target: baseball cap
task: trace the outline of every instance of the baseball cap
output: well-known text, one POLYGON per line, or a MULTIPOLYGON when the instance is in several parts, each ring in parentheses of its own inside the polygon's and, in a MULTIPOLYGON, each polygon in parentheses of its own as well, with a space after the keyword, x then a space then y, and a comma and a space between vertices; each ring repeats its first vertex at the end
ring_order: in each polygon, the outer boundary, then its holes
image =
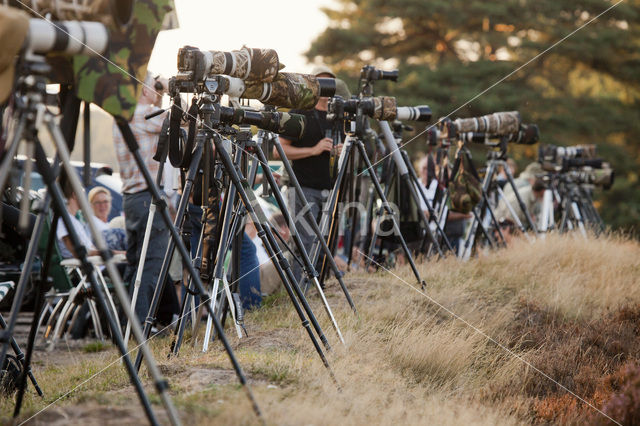
POLYGON ((535 179, 537 174, 540 174, 544 172, 540 163, 536 162, 531 162, 520 175, 519 177, 523 179, 535 179))
POLYGON ((327 66, 323 64, 319 64, 321 65, 316 65, 313 69, 311 73, 312 75, 317 76, 321 74, 327 74, 331 75, 332 78, 336 78, 336 77, 332 70, 327 66))
POLYGON ((29 19, 27 14, 15 8, 4 6, 0 6, 0 40, 2 40, 2 46, 0 49, 0 103, 3 103, 8 97, 13 86, 14 79, 15 57, 22 47, 28 31, 29 25, 29 19))

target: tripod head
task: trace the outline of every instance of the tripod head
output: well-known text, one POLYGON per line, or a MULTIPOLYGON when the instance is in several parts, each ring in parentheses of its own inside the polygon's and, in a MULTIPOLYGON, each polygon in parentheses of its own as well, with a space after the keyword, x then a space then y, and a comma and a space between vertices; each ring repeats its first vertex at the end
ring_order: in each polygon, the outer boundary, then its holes
POLYGON ((373 82, 380 80, 387 80, 397 82, 399 73, 397 69, 390 71, 380 70, 371 65, 367 65, 361 68, 359 87, 359 97, 368 97, 373 96, 373 82))

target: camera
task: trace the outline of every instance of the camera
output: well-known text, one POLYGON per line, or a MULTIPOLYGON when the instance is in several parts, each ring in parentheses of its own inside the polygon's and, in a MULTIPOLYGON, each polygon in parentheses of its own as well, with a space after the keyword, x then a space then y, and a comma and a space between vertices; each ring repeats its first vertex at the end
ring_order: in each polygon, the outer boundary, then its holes
POLYGON ((365 81, 387 80, 397 82, 399 74, 399 70, 386 71, 377 69, 373 66, 367 65, 362 68, 360 78, 365 81))
POLYGON ((373 97, 353 98, 346 100, 339 96, 336 96, 329 100, 328 113, 328 120, 343 119, 348 119, 358 114, 358 110, 363 115, 378 120, 391 121, 395 120, 428 121, 431 119, 431 110, 429 106, 404 107, 398 107, 396 98, 392 97, 373 97))
POLYGON ((533 124, 520 124, 518 132, 516 132, 498 135, 488 133, 476 132, 459 133, 460 140, 464 142, 478 143, 490 146, 494 146, 503 140, 509 143, 528 145, 536 144, 539 140, 539 129, 537 125, 533 124))
POLYGON ((596 157, 596 145, 592 144, 583 144, 568 147, 551 145, 544 145, 539 148, 539 159, 540 163, 547 162, 559 164, 565 159, 588 159, 596 157))
POLYGON ((236 108, 220 106, 220 121, 227 124, 244 125, 253 125, 259 128, 291 138, 300 138, 304 132, 306 121, 305 116, 298 114, 270 111, 260 111, 242 108, 236 108))
POLYGON ((206 93, 218 95, 226 95, 233 97, 259 100, 263 104, 286 108, 305 109, 312 109, 321 97, 332 97, 335 93, 335 80, 330 78, 318 78, 311 75, 292 73, 279 73, 273 82, 249 83, 240 79, 224 75, 215 75, 195 83, 188 74, 179 73, 176 77, 172 77, 169 82, 169 89, 170 93, 180 92, 185 93, 206 93))
POLYGON ((281 67, 277 52, 272 49, 260 49, 243 47, 242 49, 229 52, 219 51, 205 51, 189 45, 179 49, 177 59, 178 71, 184 74, 186 79, 198 83, 211 76, 222 74, 232 76, 250 82, 271 82, 275 80, 281 67))
POLYGON ((602 169, 594 169, 578 170, 569 172, 569 176, 574 183, 584 185, 592 185, 600 187, 605 190, 610 189, 614 182, 615 174, 614 169, 610 167, 608 163, 604 163, 602 169))

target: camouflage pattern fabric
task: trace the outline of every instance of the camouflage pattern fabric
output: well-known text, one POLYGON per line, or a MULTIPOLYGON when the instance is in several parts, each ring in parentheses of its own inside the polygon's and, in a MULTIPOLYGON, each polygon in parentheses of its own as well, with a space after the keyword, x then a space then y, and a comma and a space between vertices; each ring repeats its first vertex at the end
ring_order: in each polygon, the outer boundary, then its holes
POLYGON ((277 113, 280 114, 279 127, 276 133, 289 136, 290 137, 301 138, 304 133, 306 125, 306 121, 305 116, 300 114, 284 113, 277 113))
POLYGON ((599 186, 606 190, 610 189, 613 184, 615 174, 613 169, 609 167, 606 167, 602 169, 597 169, 592 171, 593 176, 591 180, 594 185, 599 186))
POLYGON ((209 74, 223 74, 243 79, 248 83, 271 82, 277 77, 279 71, 282 67, 279 61, 278 55, 276 51, 272 49, 244 48, 230 52, 210 51, 212 58, 212 64, 209 74))
POLYGON ((518 132, 521 124, 521 118, 518 111, 512 111, 508 112, 499 112, 479 117, 460 119, 456 119, 454 122, 458 132, 483 132, 495 134, 506 134, 518 132))
POLYGON ((374 111, 373 118, 378 120, 382 120, 391 121, 395 120, 397 113, 397 103, 396 98, 392 97, 373 97, 374 107, 374 111))
MULTIPOLYGON (((234 108, 232 116, 227 116, 222 120, 234 124, 250 124, 262 129, 293 138, 300 138, 304 132, 306 121, 305 117, 300 114, 283 113, 283 112, 258 111, 248 110, 241 108, 234 108)), ((224 108, 221 117, 224 115, 224 108)))
POLYGON ((453 178, 449 184, 449 191, 451 203, 451 210, 459 213, 468 214, 480 200, 482 196, 481 184, 465 167, 464 160, 460 159, 460 166, 457 173, 453 178))
POLYGON ((129 26, 123 30, 110 26, 110 43, 104 55, 107 59, 82 56, 73 56, 73 68, 75 77, 77 96, 83 100, 96 104, 114 116, 121 116, 129 121, 132 117, 142 88, 142 83, 146 75, 148 62, 165 14, 171 10, 173 4, 172 0, 139 0, 134 3, 133 15, 129 26))
POLYGON ((264 93, 264 85, 261 83, 248 85, 242 97, 252 99, 257 99, 266 104, 287 108, 304 109, 313 109, 317 103, 320 96, 320 86, 316 77, 311 75, 294 73, 280 73, 270 85, 270 90, 264 93))

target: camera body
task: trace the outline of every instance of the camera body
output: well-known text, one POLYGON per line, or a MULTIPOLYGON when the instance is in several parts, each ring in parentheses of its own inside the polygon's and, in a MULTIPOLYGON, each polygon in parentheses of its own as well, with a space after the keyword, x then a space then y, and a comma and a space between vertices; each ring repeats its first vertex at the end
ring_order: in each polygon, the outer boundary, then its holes
POLYGON ((612 186, 615 176, 614 170, 610 165, 601 158, 596 156, 596 144, 582 144, 568 147, 551 145, 547 145, 539 147, 539 156, 538 160, 541 164, 544 170, 552 173, 564 175, 565 179, 575 184, 582 185, 592 185, 608 189, 612 186))
POLYGON ((386 80, 390 81, 397 82, 399 74, 399 70, 384 71, 386 70, 380 70, 370 65, 362 67, 360 76, 361 80, 370 82, 380 80, 386 80))

